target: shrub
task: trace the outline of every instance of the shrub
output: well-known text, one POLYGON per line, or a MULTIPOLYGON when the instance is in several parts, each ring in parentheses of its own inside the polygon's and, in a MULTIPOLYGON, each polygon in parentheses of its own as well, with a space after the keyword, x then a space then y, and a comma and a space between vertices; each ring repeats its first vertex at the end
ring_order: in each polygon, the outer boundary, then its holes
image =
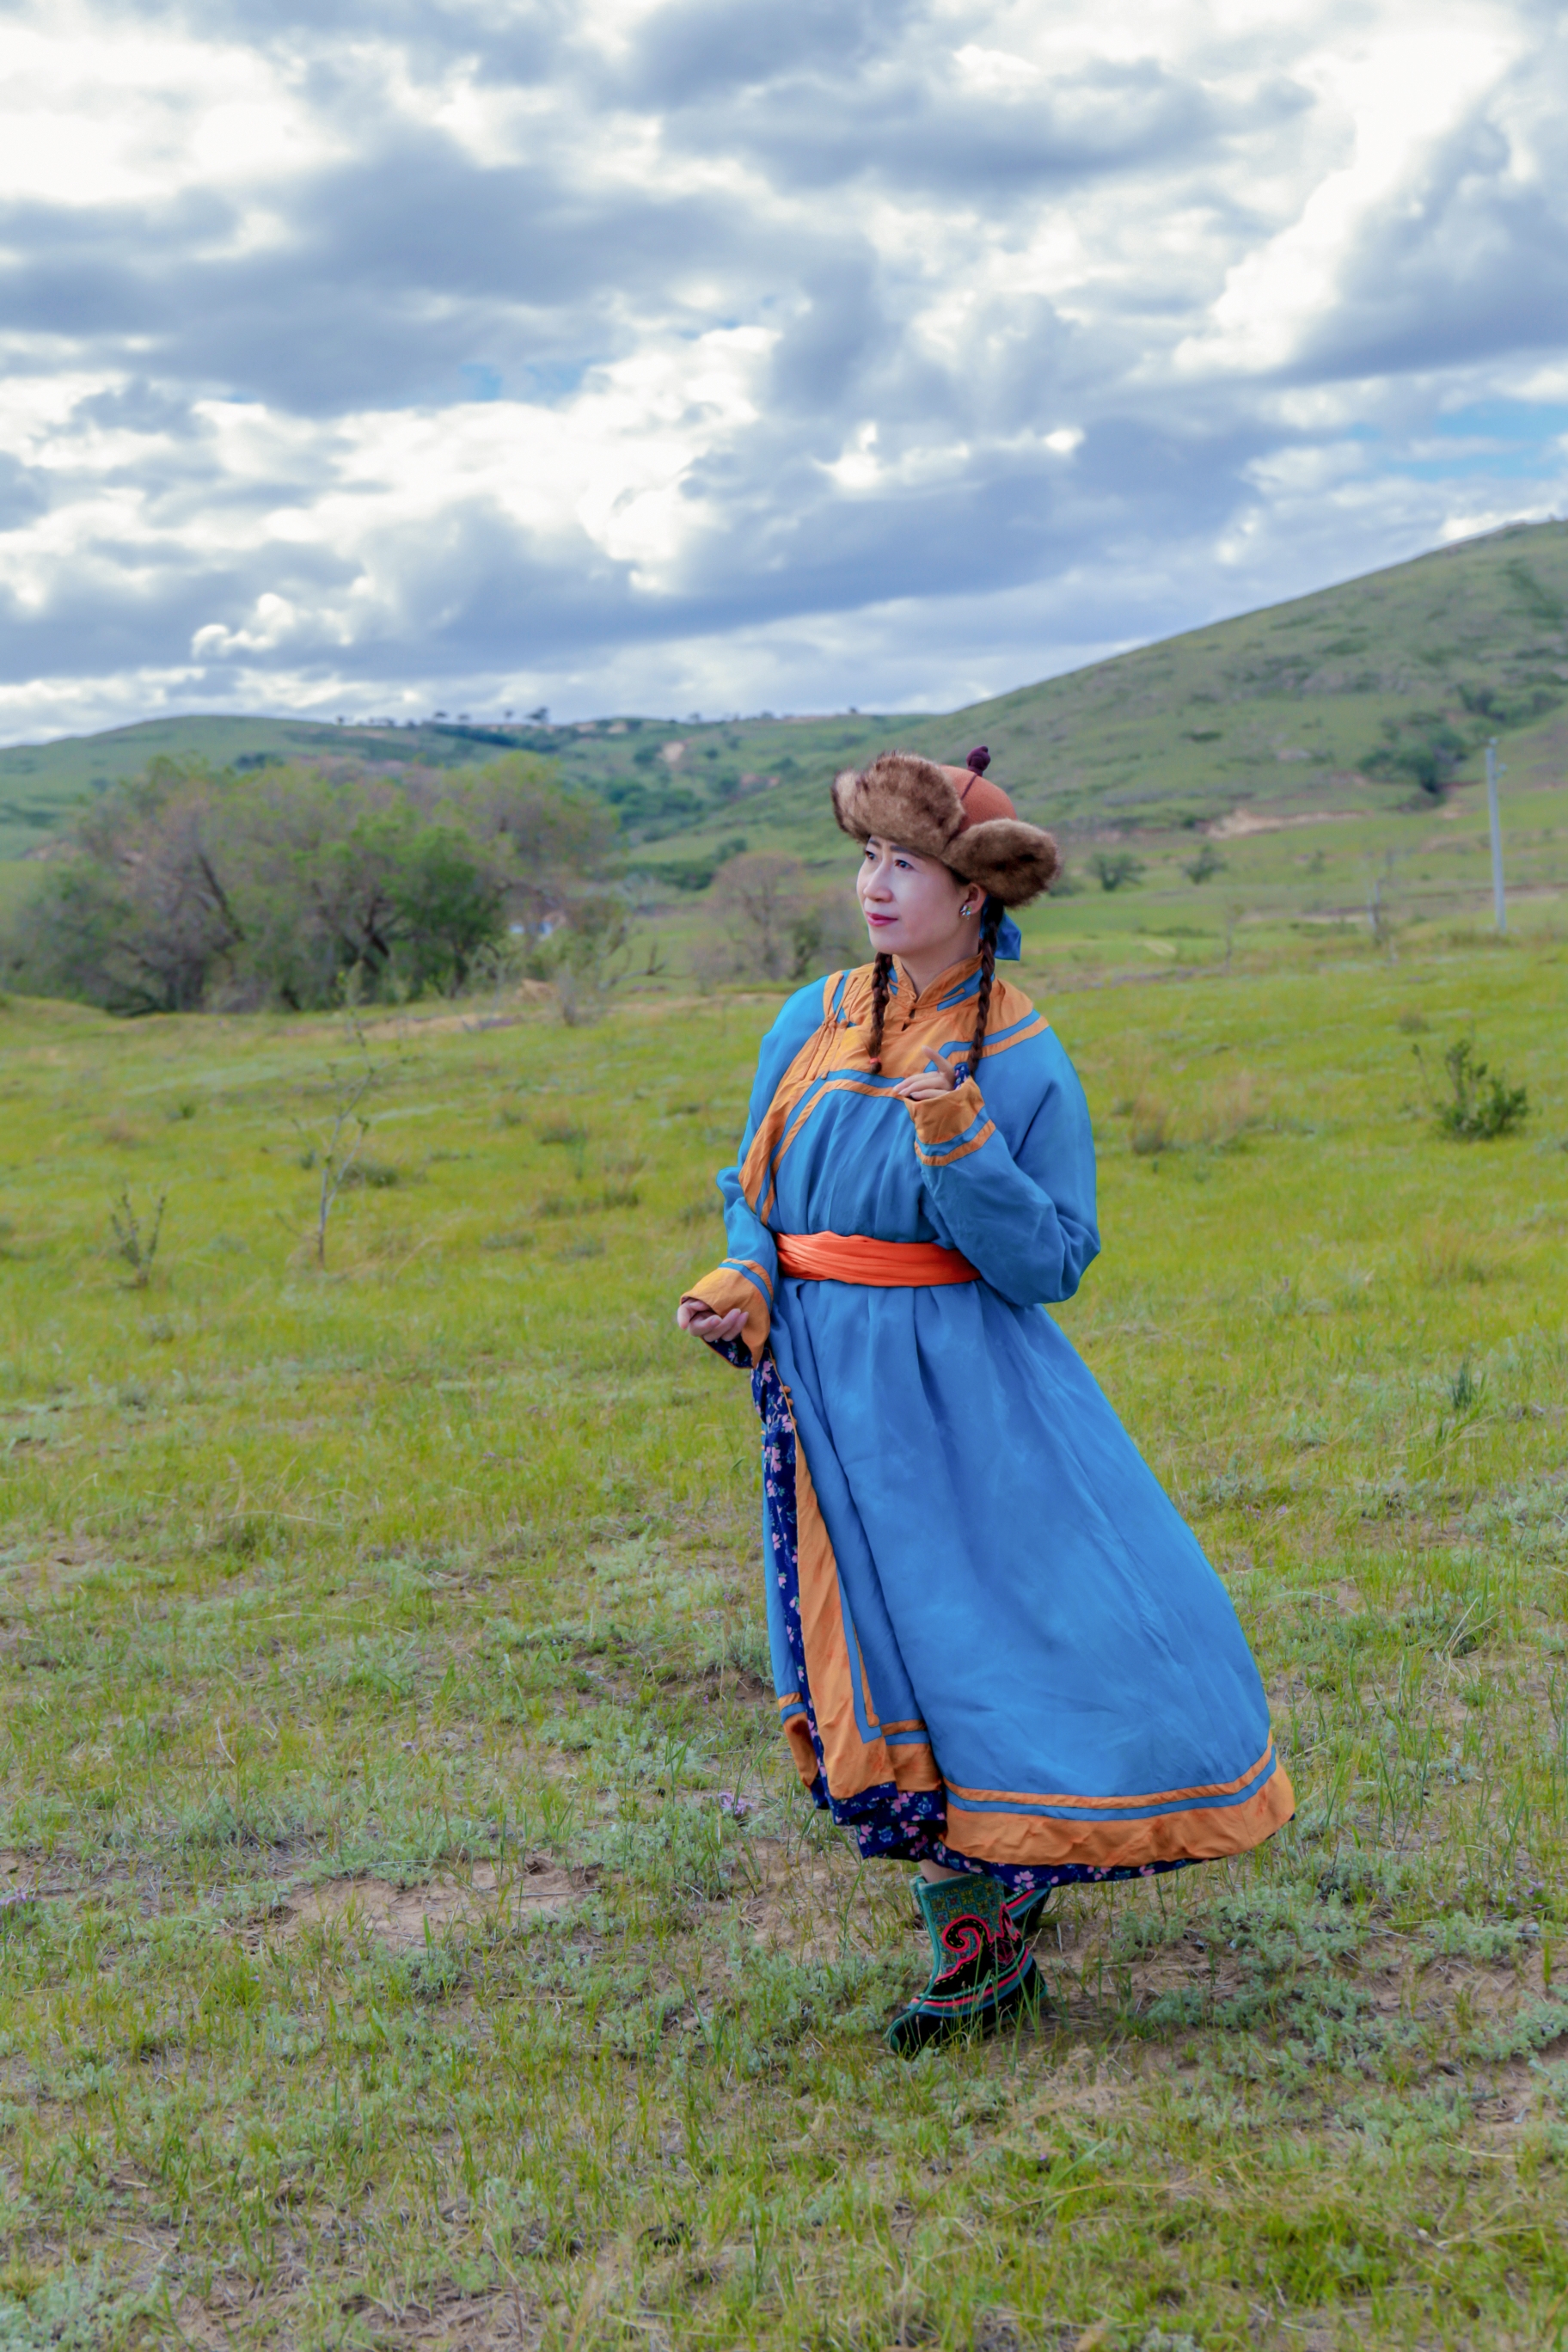
MULTIPOLYGON (((1473 1039, 1464 1037, 1447 1047, 1443 1057, 1448 1092, 1435 1092, 1432 1098, 1433 1116, 1439 1132, 1455 1139, 1490 1139, 1521 1127, 1528 1114, 1528 1091, 1525 1086, 1510 1087, 1502 1073, 1493 1073, 1487 1063, 1477 1058, 1473 1039)), ((1414 1050, 1424 1073, 1426 1066, 1418 1045, 1414 1050)))

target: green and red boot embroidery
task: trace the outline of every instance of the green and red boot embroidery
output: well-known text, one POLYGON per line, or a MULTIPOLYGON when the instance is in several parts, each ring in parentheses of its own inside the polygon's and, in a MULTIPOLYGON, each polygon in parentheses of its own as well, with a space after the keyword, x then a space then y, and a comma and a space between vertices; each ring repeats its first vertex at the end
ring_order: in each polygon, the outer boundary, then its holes
POLYGON ((894 2052, 909 2055, 933 2040, 969 2031, 984 2031, 1022 2007, 1037 2005, 1044 1997, 1044 1982, 1006 1908, 1000 1883, 987 1877, 970 1876, 934 1883, 917 1882, 915 1895, 933 1948, 933 1973, 925 1990, 891 2021, 885 2037, 894 2052))
MULTIPOLYGON (((1020 1891, 1004 1895, 1003 1906, 1017 1934, 1026 1941, 1033 1937, 1044 1921, 1055 1891, 1051 1886, 1020 1891)), ((910 1882, 912 1898, 917 1914, 922 1916, 918 1889, 925 1883, 918 1872, 910 1882)))
POLYGON ((1004 1896, 1004 1907, 1019 1936, 1027 1941, 1044 1922, 1055 1889, 1046 1888, 1016 1892, 1004 1896))

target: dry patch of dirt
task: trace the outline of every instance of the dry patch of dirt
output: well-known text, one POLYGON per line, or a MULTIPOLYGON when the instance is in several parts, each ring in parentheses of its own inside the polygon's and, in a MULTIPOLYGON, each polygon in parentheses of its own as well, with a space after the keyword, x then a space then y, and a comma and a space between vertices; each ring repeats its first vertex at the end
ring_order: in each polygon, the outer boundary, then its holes
POLYGON ((0 1850, 0 1916, 24 1909, 34 1902, 56 1895, 67 1890, 54 1885, 39 1885, 35 1866, 26 1855, 9 1850, 0 1850))
POLYGON ((1255 809, 1241 807, 1205 828, 1212 836, 1220 839, 1229 839, 1334 822, 1353 821, 1369 813, 1360 810, 1320 811, 1285 814, 1266 815, 1255 809))
POLYGON ((906 1908, 911 1933, 918 1924, 906 1889, 887 1872, 863 1874, 851 1853, 797 1852, 774 1840, 757 1838, 748 1847, 754 1878, 752 1892, 741 1897, 740 1915, 760 1942, 801 1962, 835 1960, 846 1953, 875 1949, 885 1938, 887 1906, 906 1908))
POLYGON ((467 1032, 476 1034, 514 1025, 524 1017, 555 1006, 558 992, 548 982, 526 981, 517 983, 503 999, 475 1005, 461 1013, 438 1014, 406 1013, 363 1026, 363 1034, 368 1042, 403 1041, 412 1034, 423 1038, 467 1032))
POLYGON ((497 2295, 470 2296, 455 2288, 438 2297, 434 2308, 423 2310, 412 2305, 390 2329, 383 2323, 381 2340, 418 2348, 418 2352, 493 2352, 508 2347, 510 2352, 530 2352, 540 2341, 543 2325, 527 2299, 519 2292, 504 2290, 497 2295))
POLYGON ((406 1888, 374 1877, 333 1879, 321 1883, 272 1916, 260 1931, 264 1938, 289 1940, 312 1925, 335 1926, 369 1935, 392 1951, 415 1949, 458 1927, 485 1927, 499 1918, 511 1924, 558 1914, 587 1891, 584 1876, 549 1868, 500 1873, 490 1864, 478 1864, 465 1879, 445 1876, 406 1888))

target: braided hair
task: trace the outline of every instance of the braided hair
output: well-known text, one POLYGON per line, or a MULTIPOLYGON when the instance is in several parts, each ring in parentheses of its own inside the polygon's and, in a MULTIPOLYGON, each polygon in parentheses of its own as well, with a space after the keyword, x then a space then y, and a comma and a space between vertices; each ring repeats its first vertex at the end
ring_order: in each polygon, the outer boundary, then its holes
POLYGON ((886 1014, 894 968, 894 960, 890 953, 878 952, 874 961, 871 1002, 872 1018, 868 1047, 871 1071, 880 1073, 881 1049, 886 1014))
POLYGON ((980 969, 973 1035, 967 1061, 967 1076, 975 1076, 984 1050, 994 975, 996 944, 1004 911, 1001 900, 989 895, 985 903, 979 940, 980 969))
MULTIPOLYGON (((984 1054, 994 980, 995 950, 1004 908, 999 898, 986 898, 978 945, 980 966, 973 1036, 967 1059, 966 1075, 973 1077, 984 1054)), ((880 1073, 883 1033, 894 968, 893 956, 884 951, 876 956, 873 966, 870 1031, 867 1045, 871 1071, 880 1073)))

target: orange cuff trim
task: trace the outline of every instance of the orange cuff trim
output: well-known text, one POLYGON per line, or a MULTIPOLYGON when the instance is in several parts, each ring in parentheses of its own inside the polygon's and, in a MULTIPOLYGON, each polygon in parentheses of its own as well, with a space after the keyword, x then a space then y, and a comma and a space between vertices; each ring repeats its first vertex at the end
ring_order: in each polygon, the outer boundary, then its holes
POLYGON ((957 1141, 977 1120, 985 1117, 985 1105, 975 1080, 969 1077, 945 1096, 924 1099, 909 1106, 921 1146, 935 1147, 957 1141))
POLYGON ((917 1158, 925 1165, 939 1168, 950 1166, 980 1149, 994 1137, 996 1131, 994 1123, 988 1119, 979 1132, 968 1139, 946 1150, 926 1151, 917 1139, 917 1158))
POLYGON ((766 1278, 759 1268, 746 1274, 726 1265, 715 1269, 690 1286, 682 1297, 698 1301, 716 1314, 724 1314, 738 1307, 745 1309, 745 1320, 740 1335, 751 1352, 753 1363, 759 1361, 771 1328, 771 1312, 765 1287, 766 1278))

